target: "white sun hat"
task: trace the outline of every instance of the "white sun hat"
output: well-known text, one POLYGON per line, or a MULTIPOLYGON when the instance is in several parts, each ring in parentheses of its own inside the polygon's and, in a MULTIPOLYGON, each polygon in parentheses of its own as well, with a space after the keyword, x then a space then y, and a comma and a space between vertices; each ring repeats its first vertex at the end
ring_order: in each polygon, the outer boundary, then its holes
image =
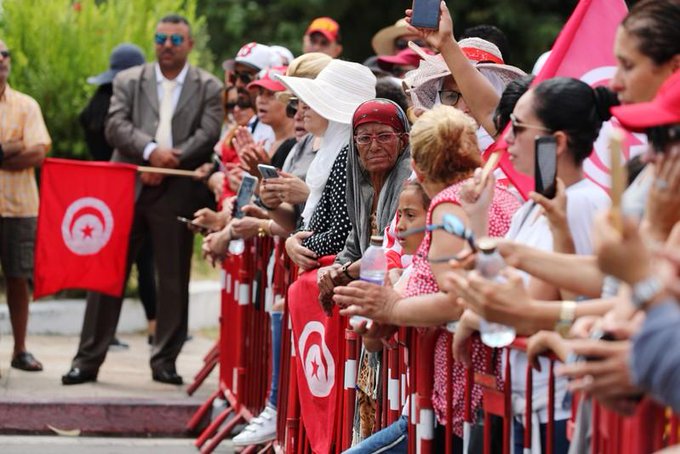
POLYGON ((311 79, 278 75, 274 76, 301 100, 317 113, 326 119, 345 124, 350 124, 355 110, 361 103, 375 98, 376 78, 368 68, 358 63, 334 59, 323 69, 315 79, 311 79))

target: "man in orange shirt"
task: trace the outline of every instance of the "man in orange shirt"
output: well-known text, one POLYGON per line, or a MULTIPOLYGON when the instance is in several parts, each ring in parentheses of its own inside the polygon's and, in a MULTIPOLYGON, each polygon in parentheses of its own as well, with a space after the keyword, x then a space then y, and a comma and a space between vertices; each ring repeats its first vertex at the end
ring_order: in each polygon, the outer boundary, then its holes
POLYGON ((11 54, 5 43, 0 40, 0 262, 6 282, 8 304, 14 339, 14 350, 11 365, 15 368, 28 371, 41 371, 43 366, 26 349, 25 341, 27 328, 29 296, 28 281, 33 272, 33 255, 38 204, 38 192, 33 168, 40 166, 51 145, 51 140, 43 119, 39 105, 34 99, 9 87, 8 82, 11 66, 11 54))

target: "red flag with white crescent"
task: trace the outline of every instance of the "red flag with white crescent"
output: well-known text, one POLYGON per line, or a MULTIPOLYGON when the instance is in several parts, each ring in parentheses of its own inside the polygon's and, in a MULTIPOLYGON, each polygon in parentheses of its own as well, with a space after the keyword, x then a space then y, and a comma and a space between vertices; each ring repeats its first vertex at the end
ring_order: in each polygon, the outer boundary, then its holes
POLYGON ((120 297, 124 289, 128 242, 133 216, 136 167, 132 165, 57 159, 50 158, 45 160, 41 173, 40 200, 35 253, 35 284, 34 297, 38 298, 69 288, 86 289, 120 297))

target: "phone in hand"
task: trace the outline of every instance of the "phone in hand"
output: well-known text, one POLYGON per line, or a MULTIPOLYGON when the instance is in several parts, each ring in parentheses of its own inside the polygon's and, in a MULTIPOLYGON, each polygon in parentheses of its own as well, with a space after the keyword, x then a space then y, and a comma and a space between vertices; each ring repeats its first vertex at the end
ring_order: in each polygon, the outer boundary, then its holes
POLYGON ((550 199, 554 198, 556 194, 557 150, 556 139, 552 136, 545 136, 541 137, 537 137, 535 141, 535 171, 534 175, 535 181, 535 192, 544 196, 550 199))
POLYGON ((412 7, 411 25, 418 28, 438 30, 440 17, 440 0, 413 0, 412 7))
POLYGON ((262 164, 258 164, 257 168, 264 179, 268 179, 277 178, 279 177, 277 169, 274 166, 262 164))
POLYGON ((233 210, 233 217, 239 219, 245 217, 242 208, 249 204, 254 194, 258 181, 256 177, 244 172, 242 180, 238 190, 233 210))
POLYGON ((196 222, 187 218, 181 216, 177 216, 178 221, 183 223, 188 224, 196 228, 201 235, 205 235, 216 232, 215 230, 205 225, 196 222))

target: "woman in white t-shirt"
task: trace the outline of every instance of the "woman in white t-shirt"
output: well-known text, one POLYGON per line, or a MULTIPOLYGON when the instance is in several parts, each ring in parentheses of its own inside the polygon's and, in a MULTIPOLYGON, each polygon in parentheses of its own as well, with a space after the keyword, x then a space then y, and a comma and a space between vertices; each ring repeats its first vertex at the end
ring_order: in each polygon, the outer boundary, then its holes
MULTIPOLYGON (((543 82, 526 92, 517 102, 511 116, 512 127, 505 138, 509 146, 508 151, 514 167, 520 172, 534 177, 535 169, 535 144, 537 137, 551 136, 555 139, 557 174, 567 198, 566 219, 574 251, 578 254, 592 254, 592 247, 590 235, 592 222, 596 212, 609 206, 609 198, 605 191, 585 178, 582 167, 583 162, 590 154, 603 122, 610 118, 609 109, 614 102, 613 96, 604 88, 592 88, 579 80, 567 78, 555 78, 543 82)), ((549 223, 540 206, 533 201, 527 201, 514 215, 507 239, 548 251, 553 251, 553 234, 549 223)), ((522 426, 526 388, 526 354, 516 351, 511 352, 513 402, 516 418, 514 436, 515 452, 522 453, 523 431, 522 426)), ((533 372, 534 439, 532 445, 544 445, 547 419, 548 364, 544 363, 540 373, 533 372)), ((554 453, 567 452, 566 421, 570 415, 570 406, 563 402, 566 389, 566 380, 558 380, 556 384, 554 453)), ((531 297, 542 300, 560 300, 559 289, 524 273, 523 278, 531 297)), ((488 197, 481 196, 471 208, 474 213, 487 213, 481 206, 488 197)), ((474 316, 461 323, 475 324, 474 316)))

